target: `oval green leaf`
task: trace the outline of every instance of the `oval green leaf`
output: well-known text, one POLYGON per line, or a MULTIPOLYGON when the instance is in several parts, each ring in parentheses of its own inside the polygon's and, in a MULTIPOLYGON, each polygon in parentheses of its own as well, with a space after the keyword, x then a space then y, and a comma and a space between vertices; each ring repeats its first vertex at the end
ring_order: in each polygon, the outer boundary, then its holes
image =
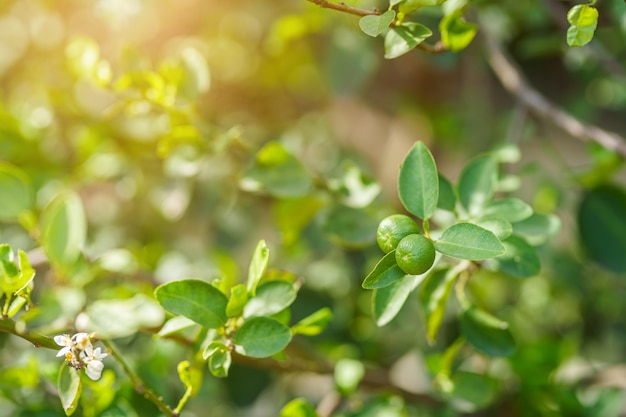
POLYGON ((623 188, 611 185, 602 185, 585 193, 578 209, 578 225, 581 243, 591 259, 608 269, 617 273, 626 273, 626 192, 623 188))
POLYGON ((270 142, 261 149, 257 154, 252 166, 246 172, 240 183, 241 187, 248 191, 266 192, 276 197, 280 197, 284 198, 306 196, 312 188, 312 178, 300 161, 291 154, 279 142, 270 142))
POLYGON ((400 200, 406 209, 411 213, 422 219, 427 219, 431 217, 437 207, 439 196, 439 178, 435 162, 433 156, 423 142, 417 142, 411 149, 404 159, 400 169, 398 185, 398 192, 400 200))
POLYGON ((242 314, 243 310, 245 306, 248 301, 248 292, 246 286, 243 284, 238 284, 231 288, 231 294, 229 298, 226 310, 227 317, 234 317, 242 314))
POLYGON ((57 386, 60 399, 66 416, 71 416, 76 411, 82 388, 80 377, 80 371, 67 365, 63 364, 58 375, 57 386))
POLYGON ((405 23, 400 26, 395 27, 388 31, 384 42, 385 52, 384 57, 387 59, 393 59, 398 57, 407 53, 416 47, 426 39, 432 35, 432 31, 425 26, 418 23, 405 23))
POLYGON ((42 222, 41 229, 42 233, 41 240, 42 245, 50 261, 57 266, 68 267, 75 263, 79 256, 86 240, 87 226, 86 218, 80 197, 75 192, 65 192, 56 197, 44 210, 42 214, 42 222))
POLYGON ((440 22, 439 27, 443 44, 450 50, 454 52, 457 52, 467 47, 475 37, 478 27, 476 24, 464 21, 460 12, 458 12, 445 16, 440 22))
POLYGON ((34 203, 34 194, 27 176, 23 171, 7 163, 0 162, 0 194, 2 197, 2 204, 0 204, 0 221, 14 221, 18 219, 20 214, 31 209, 34 203))
POLYGON ((447 301, 457 274, 444 269, 436 271, 427 278, 419 293, 420 303, 426 319, 427 331, 427 340, 431 343, 435 342, 437 332, 442 322, 444 315, 447 301))
POLYGON ((362 17, 359 21, 359 26, 364 33, 370 36, 375 37, 381 34, 384 30, 388 28, 393 21, 396 15, 394 10, 389 10, 384 13, 380 15, 370 15, 362 17))
POLYGON ((392 284, 383 288, 375 289, 372 294, 372 310, 377 326, 381 327, 387 324, 396 317, 399 312, 406 301, 410 293, 422 282, 425 277, 424 275, 406 275, 405 277, 392 283, 392 284))
POLYGON ((226 309, 228 301, 227 297, 215 287, 204 281, 189 279, 162 284, 155 291, 155 296, 164 309, 174 314, 184 316, 203 326, 210 328, 217 328, 223 326, 227 320, 226 309))
POLYGON ((548 237, 556 233, 560 228, 561 223, 559 218, 555 215, 547 215, 535 213, 529 217, 519 222, 513 223, 513 233, 525 239, 530 245, 535 246, 543 244, 547 241, 548 237))
POLYGON ((245 356, 257 358, 261 358, 268 357, 280 352, 287 346, 290 341, 292 336, 288 327, 276 320, 268 317, 260 316, 246 320, 242 326, 237 331, 233 339, 236 351, 245 356))
POLYGON ((384 256, 377 264, 371 272, 367 275, 362 284, 362 287, 366 289, 373 289, 385 287, 402 278, 407 274, 396 264, 395 249, 384 256))
POLYGON ((457 223, 446 229, 439 240, 434 243, 436 250, 446 255, 457 258, 477 261, 491 258, 503 254, 505 249, 499 239, 491 232, 479 226, 469 223, 457 223))
POLYGON ((285 405, 282 409, 279 417, 319 417, 314 408, 310 405, 303 398, 298 398, 291 401, 285 405))
POLYGON ((499 271, 516 278, 525 278, 534 276, 539 273, 541 266, 539 257, 535 248, 527 243, 526 240, 514 235, 501 242, 505 248, 505 253, 493 259, 488 260, 487 265, 491 268, 499 271))
POLYGON ((261 316, 269 316, 279 312, 290 306, 296 300, 297 292, 292 283, 281 281, 269 281, 261 284, 257 289, 256 295, 248 301, 243 310, 244 317, 261 316))
POLYGON ((304 318, 294 325, 291 329, 292 334, 300 334, 308 336, 314 336, 320 334, 326 327, 333 317, 332 310, 327 307, 321 309, 304 318))
POLYGON ((512 223, 518 222, 526 219, 532 215, 533 211, 532 207, 520 199, 514 198, 503 198, 503 199, 492 201, 486 206, 482 214, 482 219, 502 219, 512 223))
POLYGON ((437 206, 439 208, 450 211, 454 211, 456 207, 457 198, 455 189, 452 184, 448 179, 441 175, 439 175, 439 196, 437 206))
POLYGON ((593 38, 597 26, 599 14, 596 8, 588 4, 581 4, 575 6, 570 9, 567 15, 567 19, 571 26, 568 28, 567 35, 567 42, 569 46, 582 46, 590 42, 593 38))
POLYGON ((249 266, 248 274, 247 289, 250 295, 254 295, 259 282, 265 273, 268 265, 270 252, 264 240, 261 240, 257 245, 249 266))
POLYGON ((482 219, 476 222, 477 225, 487 230, 492 232, 498 239, 502 240, 508 238, 512 233, 513 228, 511 222, 498 218, 492 219, 482 219))
POLYGON ((464 311, 461 317, 461 331, 468 341, 478 350, 490 356, 509 356, 516 350, 515 342, 508 328, 508 324, 474 306, 472 306, 464 311))
POLYGON ((460 201, 472 217, 482 214, 482 210, 491 200, 493 196, 497 182, 497 164, 495 158, 489 155, 483 155, 472 160, 461 172, 458 184, 458 193, 460 201))

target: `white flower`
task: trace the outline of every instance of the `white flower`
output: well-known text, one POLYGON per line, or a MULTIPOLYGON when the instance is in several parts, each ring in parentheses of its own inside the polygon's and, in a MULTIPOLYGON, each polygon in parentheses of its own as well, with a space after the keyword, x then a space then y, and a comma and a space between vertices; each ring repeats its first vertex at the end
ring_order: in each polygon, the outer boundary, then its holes
POLYGON ((68 334, 54 336, 54 341, 63 348, 57 353, 57 357, 64 356, 67 365, 79 369, 85 369, 87 376, 93 380, 98 380, 101 376, 104 366, 102 361, 108 354, 102 352, 100 348, 94 349, 90 339, 90 335, 86 333, 78 333, 70 337, 68 334))

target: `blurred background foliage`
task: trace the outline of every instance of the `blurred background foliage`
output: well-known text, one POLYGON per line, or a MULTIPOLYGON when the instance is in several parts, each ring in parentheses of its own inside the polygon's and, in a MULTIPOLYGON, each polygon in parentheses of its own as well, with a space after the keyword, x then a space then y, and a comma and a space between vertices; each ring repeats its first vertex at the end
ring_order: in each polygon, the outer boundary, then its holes
MULTIPOLYGON (((330 364, 349 357, 389 373, 388 386, 347 393, 337 416, 402 416, 407 415, 626 416, 626 264, 626 203, 622 157, 571 138, 546 121, 533 117, 499 85, 488 66, 481 31, 487 31, 505 45, 535 88, 581 120, 626 135, 626 5, 620 0, 599 0, 600 22, 594 42, 583 48, 569 48, 565 41, 567 1, 471 1, 482 25, 477 39, 463 52, 430 55, 417 51, 395 60, 383 60, 382 40, 363 35, 357 18, 296 0, 218 2, 194 0, 5 0, 0 3, 0 160, 21 169, 30 180, 35 201, 32 213, 18 220, 0 219, 0 241, 27 251, 38 268, 33 297, 36 306, 24 315, 29 326, 51 335, 101 319, 146 384, 173 404, 183 393, 174 365, 190 355, 185 346, 153 336, 165 319, 151 292, 160 283, 187 277, 232 283, 242 281, 255 243, 264 238, 272 250, 271 268, 291 271, 305 281, 292 311, 293 322, 327 305, 335 317, 323 334, 310 338, 296 337, 287 353, 322 365, 309 371, 281 372, 250 363, 235 363, 225 381, 206 375, 201 393, 190 402, 183 415, 275 416, 290 399, 301 396, 318 405, 335 389, 330 364), (509 172, 521 195, 539 213, 557 212, 564 224, 559 234, 540 249, 543 267, 539 276, 519 281, 484 271, 470 279, 471 297, 509 322, 519 348, 511 358, 490 359, 462 347, 447 376, 449 353, 444 351, 460 333, 452 304, 436 345, 428 346, 417 297, 411 299, 392 323, 378 329, 371 315, 370 293, 361 289, 361 281, 381 254, 374 241, 377 221, 401 209, 396 197, 397 166, 416 139, 427 143, 447 178, 456 178, 463 163, 474 155, 506 143, 518 145, 523 158, 509 172), (89 233, 83 257, 65 268, 49 268, 41 259, 36 225, 43 208, 64 189, 76 190, 85 208, 89 233), (423 401, 423 394, 445 398, 445 405, 423 401)), ((31 350, 26 342, 2 332, 0 336, 0 416, 44 416, 63 415, 54 387, 58 365, 50 351, 31 350)), ((93 382, 95 397, 83 394, 82 416, 157 416, 158 410, 136 393, 119 369, 109 363, 101 381, 93 382)), ((435 7, 418 18, 435 29, 442 12, 435 7)), ((349 1, 358 8, 387 8, 383 2, 349 1)))

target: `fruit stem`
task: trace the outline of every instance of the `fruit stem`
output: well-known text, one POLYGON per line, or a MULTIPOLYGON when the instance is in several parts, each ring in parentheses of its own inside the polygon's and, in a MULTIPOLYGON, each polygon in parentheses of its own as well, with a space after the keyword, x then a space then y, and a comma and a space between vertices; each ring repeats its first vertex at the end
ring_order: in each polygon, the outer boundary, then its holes
POLYGON ((432 240, 430 236, 429 229, 429 223, 427 219, 424 219, 422 225, 424 233, 424 236, 432 240))

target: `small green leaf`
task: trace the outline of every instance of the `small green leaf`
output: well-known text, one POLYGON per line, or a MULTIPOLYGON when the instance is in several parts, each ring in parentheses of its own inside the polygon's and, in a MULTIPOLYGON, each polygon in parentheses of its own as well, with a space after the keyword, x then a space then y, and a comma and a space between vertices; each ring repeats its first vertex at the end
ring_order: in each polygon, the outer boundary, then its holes
POLYGON ((384 30, 388 28, 393 21, 396 14, 394 10, 389 10, 384 13, 380 15, 370 15, 362 17, 359 21, 359 25, 362 31, 369 36, 376 37, 381 34, 384 30))
POLYGON ((319 417, 314 408, 310 405, 304 399, 300 398, 296 398, 285 405, 282 409, 279 417, 319 417))
POLYGON ((202 382, 202 374, 199 369, 191 365, 189 361, 185 360, 180 362, 177 366, 177 371, 180 379, 184 386, 191 392, 191 396, 194 396, 199 390, 201 386, 202 382))
POLYGON ((567 42, 569 46, 584 46, 592 40, 598 23, 598 10, 594 7, 588 4, 580 4, 571 8, 568 12, 567 19, 570 24, 567 33, 567 42))
POLYGON ((530 245, 535 246, 541 245, 547 241, 548 237, 556 233, 560 228, 561 223, 559 218, 555 215, 545 215, 536 213, 531 216, 519 222, 513 223, 513 233, 520 236, 526 240, 530 245))
POLYGON ((214 340, 205 348, 202 354, 203 359, 207 360, 209 370, 213 376, 220 378, 224 378, 228 376, 229 370, 232 363, 232 357, 231 352, 228 346, 220 340, 214 340))
POLYGON ((378 224, 378 220, 368 211, 363 209, 359 209, 343 206, 337 206, 329 211, 326 216, 323 225, 323 231, 332 241, 339 245, 351 248, 358 248, 366 246, 370 244, 376 240, 376 232, 378 224))
POLYGON ((418 23, 406 23, 393 28, 387 32, 384 43, 385 49, 385 53, 384 57, 387 59, 393 59, 398 57, 407 53, 416 47, 426 39, 432 35, 432 31, 425 26, 418 23))
POLYGON ((58 377, 57 386, 60 399, 66 416, 71 416, 76 411, 82 388, 79 370, 63 364, 59 372, 58 377))
POLYGON ((309 336, 314 336, 320 334, 326 327, 333 317, 332 310, 327 307, 321 309, 304 318, 290 328, 293 335, 298 334, 309 336))
POLYGON ((335 365, 334 376, 335 382, 338 389, 341 394, 346 395, 353 393, 356 389, 361 381, 365 373, 365 367, 360 361, 346 358, 339 359, 335 365))
POLYGON ((280 199, 275 202, 274 207, 274 215, 276 223, 281 233, 284 244, 288 246, 296 243, 302 231, 310 222, 323 206, 324 204, 320 197, 313 195, 299 198, 280 199))
POLYGON ((401 201, 405 208, 411 213, 424 220, 430 218, 437 207, 439 196, 439 179, 437 169, 433 156, 423 142, 417 142, 411 149, 404 159, 400 169, 398 184, 398 193, 401 201))
POLYGON ((168 336, 193 326, 197 324, 195 322, 183 316, 175 316, 164 323, 163 325, 157 334, 157 336, 162 337, 168 336))
POLYGON ((585 193, 578 209, 577 220, 581 243, 591 259, 608 269, 617 273, 626 273, 626 191, 621 187, 606 184, 599 186, 585 193))
POLYGON ((407 275, 405 274, 396 263, 395 250, 393 250, 385 255, 376 265, 372 271, 367 275, 362 284, 362 287, 366 289, 373 289, 385 287, 402 278, 407 275))
POLYGON ((269 256, 270 252, 264 240, 261 240, 257 245, 249 266, 247 286, 247 289, 250 295, 254 296, 258 284, 265 273, 269 260, 269 256))
POLYGON ((174 314, 184 316, 207 328, 217 328, 223 326, 227 320, 226 309, 228 301, 227 297, 215 287, 204 281, 189 279, 186 280, 174 281, 161 285, 155 289, 155 294, 157 299, 164 309, 174 314))
POLYGON ((458 193, 460 201, 472 217, 482 214, 482 210, 486 205, 490 203, 494 193, 497 181, 497 164, 495 159, 489 155, 485 155, 476 158, 469 163, 461 172, 458 184, 458 193))
POLYGON ((246 320, 242 326, 237 331, 233 339, 236 351, 245 356, 257 358, 262 358, 271 356, 281 351, 287 346, 291 339, 291 333, 288 327, 276 320, 268 317, 260 316, 246 320))
POLYGON ((293 284, 283 281, 269 281, 261 284, 257 289, 256 295, 248 301, 244 308, 244 317, 261 316, 269 316, 279 312, 290 306, 295 300, 297 295, 293 284))
POLYGON ((387 324, 395 318, 406 301, 410 293, 422 282, 425 277, 424 275, 408 275, 403 278, 394 282, 390 285, 383 288, 375 289, 372 295, 372 307, 373 315, 376 320, 376 324, 381 327, 387 324))
POLYGON ((446 269, 436 271, 427 278, 419 293, 419 297, 424 314, 426 318, 427 332, 427 339, 432 344, 436 339, 436 335, 444 316, 446 303, 450 293, 457 274, 448 272, 450 271, 446 269))
POLYGON ((248 292, 246 286, 243 284, 239 284, 231 288, 231 295, 229 299, 227 304, 226 313, 228 317, 234 317, 242 314, 243 310, 246 305, 248 301, 248 292))
POLYGON ((439 28, 440 30, 443 44, 450 50, 454 52, 460 51, 468 46, 474 38, 477 32, 478 27, 476 24, 464 21, 460 12, 447 15, 440 22, 439 28))
POLYGON ((270 142, 263 147, 257 154, 252 167, 247 170, 240 184, 243 189, 249 191, 261 191, 266 192, 276 197, 286 198, 306 196, 310 192, 313 183, 310 175, 300 161, 291 154, 279 142, 270 142))
POLYGON ((80 255, 86 240, 87 228, 87 223, 83 207, 79 196, 73 192, 65 192, 56 197, 44 210, 42 214, 42 224, 41 229, 42 233, 41 240, 42 245, 50 261, 57 266, 68 267, 75 263, 80 255))
POLYGON ((457 198, 455 189, 450 181, 446 178, 440 174, 438 175, 439 182, 439 196, 437 206, 439 208, 450 211, 454 211, 456 207, 457 198))
POLYGON ((503 254, 505 249, 499 239, 491 232, 479 226, 469 223, 457 223, 446 229, 439 240, 434 243, 436 250, 446 255, 460 259, 475 260, 482 260, 494 257, 503 254))
POLYGON ((518 222, 526 219, 532 215, 533 211, 532 207, 520 199, 514 198, 503 198, 503 199, 492 201, 486 206, 482 214, 482 219, 502 219, 512 223, 518 222))
POLYGON ((468 341, 478 350, 490 356, 510 356, 515 350, 515 342, 511 334, 508 329, 508 324, 481 310, 473 306, 464 311, 461 317, 461 331, 468 341))
POLYGON ((508 238, 512 234, 513 228, 512 224, 508 221, 502 219, 496 218, 491 219, 482 219, 476 222, 475 224, 487 230, 492 232, 498 239, 502 240, 508 238))
POLYGON ((34 203, 34 194, 27 176, 23 171, 16 167, 7 163, 0 162, 0 194, 2 197, 2 202, 0 205, 0 221, 14 221, 18 219, 22 213, 31 209, 34 203))
POLYGON ((438 5, 443 3, 447 0, 405 0, 400 3, 399 11, 406 14, 418 9, 418 8, 438 5))
POLYGON ((525 278, 534 276, 538 274, 541 266, 539 257, 535 248, 527 243, 526 240, 514 235, 501 242, 505 248, 505 253, 495 258, 488 260, 486 265, 493 269, 497 270, 516 278, 525 278))

